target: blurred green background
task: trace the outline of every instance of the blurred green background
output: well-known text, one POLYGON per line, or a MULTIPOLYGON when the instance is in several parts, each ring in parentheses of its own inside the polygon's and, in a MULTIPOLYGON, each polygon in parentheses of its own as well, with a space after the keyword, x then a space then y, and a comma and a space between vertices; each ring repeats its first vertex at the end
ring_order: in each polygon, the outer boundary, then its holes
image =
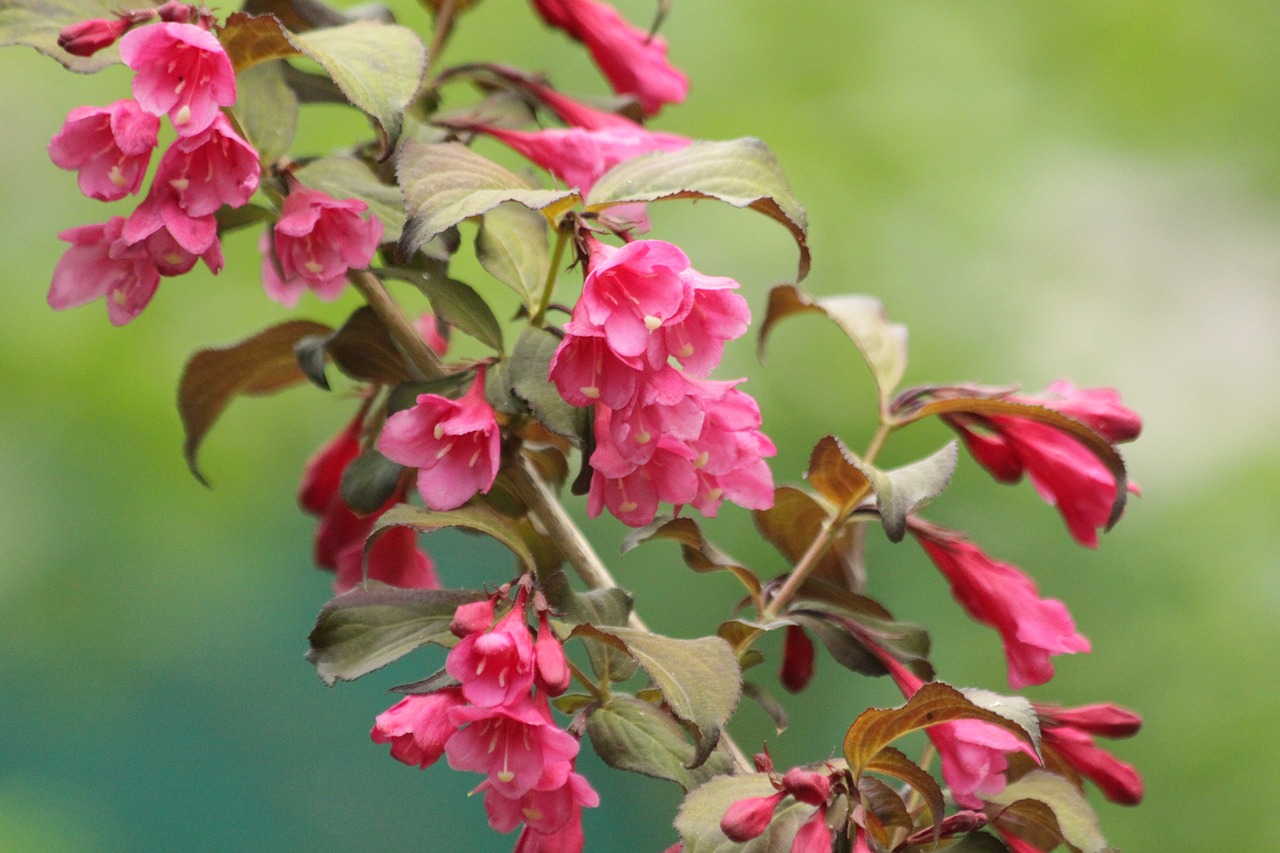
MULTIPOLYGON (((1114 749, 1144 772, 1148 800, 1137 810, 1097 802, 1109 841, 1127 851, 1280 849, 1280 751, 1271 735, 1280 707, 1273 668, 1280 645, 1278 378, 1280 359, 1280 6, 1244 0, 1080 0, 1070 3, 676 2, 665 30, 673 58, 694 81, 687 105, 666 111, 657 126, 700 138, 762 137, 771 145, 811 217, 814 293, 873 292, 912 333, 911 382, 971 380, 1037 389, 1058 378, 1119 388, 1147 425, 1126 456, 1144 493, 1095 553, 1078 548, 1028 485, 996 486, 968 460, 929 517, 967 531, 994 556, 1027 568, 1047 595, 1066 599, 1095 652, 1058 660, 1058 677, 1029 695, 1068 704, 1113 700, 1145 714, 1144 732, 1114 749)), ((404 768, 366 738, 373 716, 394 701, 384 688, 431 671, 441 656, 429 649, 359 682, 326 690, 302 657, 307 632, 330 587, 310 563, 311 523, 293 504, 301 463, 350 416, 352 402, 306 388, 233 405, 202 454, 210 492, 185 472, 173 391, 187 355, 293 315, 262 296, 250 234, 230 238, 225 273, 166 281, 145 314, 123 330, 109 326, 101 303, 55 315, 43 301, 64 229, 106 217, 44 153, 70 107, 127 96, 125 75, 77 77, 24 47, 0 52, 8 129, 0 154, 0 257, 10 301, 0 323, 0 849, 11 851, 511 849, 488 830, 469 775, 404 768)), ((734 344, 719 376, 747 375, 779 445, 775 478, 796 482, 812 443, 832 431, 857 448, 869 438, 872 389, 850 346, 816 318, 798 318, 779 328, 762 370, 747 339, 734 344)), ((940 578, 912 546, 892 547, 873 536, 870 589, 900 616, 933 628, 939 676, 952 682, 1007 690, 997 636, 960 616, 940 578)), ((703 273, 736 276, 758 314, 769 286, 794 276, 794 250, 781 228, 757 215, 704 203, 655 209, 655 235, 680 242, 703 273)), ((897 698, 885 684, 848 676, 826 658, 782 737, 753 706, 741 709, 734 735, 751 750, 765 740, 781 766, 829 757, 858 709, 897 698)), ((538 25, 524 2, 489 0, 465 19, 445 63, 489 58, 545 72, 569 93, 606 92, 579 48, 538 25)), ((687 635, 712 631, 736 593, 725 578, 691 575, 668 546, 653 546, 614 561, 656 630, 687 635)), ((588 756, 579 765, 604 792, 605 806, 587 814, 588 850, 657 851, 673 842, 674 788, 609 770, 588 756)), ((440 534, 427 541, 448 581, 473 584, 509 576, 504 552, 440 534)), ((711 528, 720 545, 767 574, 782 569, 778 557, 755 543, 745 513, 727 511, 711 528)), ((309 154, 350 143, 361 124, 320 109, 303 119, 309 154)), ((903 463, 949 438, 933 424, 902 434, 883 459, 903 463)), ((305 297, 297 315, 336 322, 356 304, 323 305, 305 297)), ((590 525, 605 554, 616 554, 617 525, 590 525)), ((622 3, 632 20, 648 20, 651 2, 622 3)), ((406 3, 400 20, 423 29, 426 17, 406 3)), ((458 273, 487 289, 474 263, 458 273)), ((758 676, 776 691, 772 661, 758 676)))

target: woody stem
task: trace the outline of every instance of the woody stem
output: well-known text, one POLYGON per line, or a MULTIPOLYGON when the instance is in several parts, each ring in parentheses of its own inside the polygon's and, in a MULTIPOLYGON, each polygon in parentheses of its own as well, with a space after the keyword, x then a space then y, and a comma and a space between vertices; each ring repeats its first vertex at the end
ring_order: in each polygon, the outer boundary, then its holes
POLYGON ((427 345, 420 334, 414 328, 398 305, 392 298, 380 279, 368 270, 350 271, 348 278, 359 292, 387 329, 397 347, 409 362, 410 370, 419 374, 418 379, 432 379, 444 376, 445 372, 437 356, 427 345))

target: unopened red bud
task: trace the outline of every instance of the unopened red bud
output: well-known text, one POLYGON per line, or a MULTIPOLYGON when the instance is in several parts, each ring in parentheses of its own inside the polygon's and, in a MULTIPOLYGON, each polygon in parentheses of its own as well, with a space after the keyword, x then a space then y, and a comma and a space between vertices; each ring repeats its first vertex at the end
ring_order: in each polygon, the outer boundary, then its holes
POLYGON ((127 20, 98 18, 80 22, 67 26, 58 34, 58 45, 67 52, 77 56, 87 57, 113 44, 128 28, 130 24, 127 20))
POLYGON ((788 625, 784 637, 781 666, 779 676, 781 682, 786 689, 793 693, 801 691, 810 680, 814 672, 815 650, 813 644, 802 627, 794 625, 788 625))
POLYGON ((828 777, 821 773, 803 768, 792 768, 782 778, 781 783, 784 789, 798 800, 811 805, 820 805, 826 802, 830 787, 830 783, 828 777))
POLYGON ((745 842, 762 834, 771 822, 774 810, 778 803, 788 794, 784 791, 770 796, 746 798, 735 802, 727 809, 720 823, 721 831, 731 840, 737 842, 745 842))
POLYGON ((450 630, 455 636, 463 637, 486 630, 493 625, 494 611, 494 603, 491 598, 480 601, 462 605, 457 608, 453 619, 450 624, 450 630))
POLYGON ((774 772, 774 766, 771 757, 767 751, 755 754, 753 757, 754 765, 757 771, 762 773, 771 774, 774 772))
POLYGON ((551 629, 546 611, 538 613, 539 625, 534 645, 535 669, 538 683, 550 696, 559 696, 569 687, 571 676, 561 642, 551 629))
POLYGON ((1048 724, 1067 726, 1092 734, 1108 738, 1122 738, 1134 735, 1141 728, 1142 720, 1139 715, 1127 709, 1104 703, 1070 708, 1053 708, 1044 715, 1048 724))

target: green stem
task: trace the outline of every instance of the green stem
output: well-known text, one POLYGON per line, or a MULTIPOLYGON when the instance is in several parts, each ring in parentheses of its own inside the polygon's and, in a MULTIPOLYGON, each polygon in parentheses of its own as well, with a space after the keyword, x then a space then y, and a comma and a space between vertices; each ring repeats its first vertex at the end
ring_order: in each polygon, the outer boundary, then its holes
POLYGON ((456 4, 456 0, 444 0, 435 16, 432 40, 428 48, 426 65, 423 76, 423 84, 420 91, 430 91, 434 86, 435 71, 438 65, 438 59, 452 31, 456 4))
POLYGON ((609 697, 607 692, 606 692, 584 672, 570 660, 566 656, 566 663, 573 677, 599 702, 603 703, 607 701, 609 697))
POLYGON ((863 456, 863 460, 869 464, 873 463, 874 460, 884 445, 889 436, 893 433, 897 425, 882 421, 863 456))
POLYGON ((762 618, 767 621, 776 617, 794 598, 803 584, 816 568, 820 560, 826 553, 843 522, 843 517, 828 519, 795 566, 780 590, 772 597, 762 613, 762 618))
POLYGON ((542 327, 545 321, 545 315, 550 303, 558 273, 558 269, 564 254, 571 228, 566 224, 569 220, 563 220, 557 230, 557 239, 549 266, 546 280, 539 298, 539 303, 536 310, 531 319, 531 324, 535 327, 542 327))

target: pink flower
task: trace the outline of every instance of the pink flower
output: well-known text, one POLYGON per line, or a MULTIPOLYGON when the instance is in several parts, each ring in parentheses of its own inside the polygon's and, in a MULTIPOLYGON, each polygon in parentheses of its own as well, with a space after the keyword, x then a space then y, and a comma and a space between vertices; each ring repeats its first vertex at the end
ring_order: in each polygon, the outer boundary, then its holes
POLYGON ((286 198, 281 217, 258 247, 263 254, 262 275, 264 287, 271 299, 292 308, 304 290, 310 288, 322 300, 331 301, 337 298, 345 287, 347 271, 367 267, 382 238, 382 224, 376 217, 361 218, 368 205, 356 199, 337 200, 321 191, 295 186, 286 198))
MULTIPOLYGON (((549 377, 564 400, 576 406, 585 406, 597 403, 612 409, 620 409, 632 402, 637 392, 645 363, 638 357, 621 357, 610 348, 603 331, 572 319, 565 327, 566 336, 553 354, 549 369, 549 377)), ((574 316, 578 316, 580 309, 575 309, 574 316)))
POLYGON ((649 131, 638 125, 591 130, 580 128, 550 129, 531 132, 510 130, 482 125, 473 129, 493 136, 551 173, 565 184, 586 194, 600 176, 615 165, 640 155, 657 151, 673 151, 687 146, 691 140, 674 134, 649 131))
POLYGON ((562 643, 551 628, 546 610, 538 612, 538 629, 534 644, 535 674, 538 686, 550 696, 557 696, 565 692, 571 682, 571 673, 564 652, 562 643))
POLYGON ((211 269, 221 268, 221 253, 217 233, 217 222, 212 212, 195 217, 182 208, 176 188, 167 181, 154 181, 148 195, 129 217, 124 226, 123 236, 132 242, 140 242, 161 235, 155 239, 170 247, 175 247, 181 251, 174 256, 172 266, 179 271, 189 270, 196 257, 203 257, 211 269))
POLYGON ((826 823, 825 808, 819 808, 810 819, 805 822, 798 831, 790 849, 791 853, 829 853, 832 848, 833 837, 826 823))
POLYGON ((484 378, 481 370, 467 395, 456 401, 434 394, 420 395, 412 408, 398 412, 388 418, 376 445, 387 458, 404 465, 418 468, 417 490, 427 506, 438 511, 458 508, 479 492, 487 493, 496 478, 500 462, 500 435, 494 411, 484 398, 484 378))
POLYGON ((251 145, 237 134, 225 117, 219 112, 210 126, 198 134, 178 138, 161 159, 155 180, 157 184, 166 185, 173 191, 175 201, 190 217, 200 217, 215 213, 221 206, 239 207, 248 202, 258 185, 260 170, 258 155, 251 145))
POLYGON ((159 120, 141 109, 134 100, 120 100, 107 107, 82 106, 71 110, 61 131, 53 137, 48 147, 51 160, 60 168, 78 171, 79 188, 86 196, 105 201, 119 200, 138 191, 147 169, 153 149, 157 143, 159 120))
MULTIPOLYGON (((337 553, 334 588, 339 594, 360 585, 366 578, 401 588, 438 589, 440 585, 430 556, 419 548, 417 532, 413 528, 397 526, 383 532, 370 548, 366 563, 364 555, 364 537, 337 553)), ((371 528, 376 516, 371 516, 367 519, 371 528)))
POLYGON ((916 523, 911 529, 931 560, 949 581, 953 594, 971 617, 1000 631, 1007 660, 1009 684, 1016 689, 1046 682, 1052 678, 1054 669, 1049 659, 1051 655, 1090 651, 1088 639, 1078 633, 1066 607, 1061 601, 1040 598, 1034 582, 1014 566, 993 560, 961 535, 938 528, 916 523))
MULTIPOLYGON (((1110 469, 1072 435, 1049 425, 1024 418, 1005 416, 948 415, 943 418, 959 432, 973 456, 999 481, 1016 482, 1025 472, 1044 501, 1058 508, 1075 540, 1089 547, 1097 546, 1097 529, 1107 526, 1118 487, 1110 469)), ((1069 382, 1055 382, 1044 396, 1008 397, 1010 401, 1051 407, 1086 424, 1109 442, 1127 441, 1137 436, 1141 426, 1139 416, 1121 405, 1117 393, 1109 389, 1075 389, 1069 382)), ((1136 491, 1134 484, 1124 484, 1131 491, 1136 491)))
POLYGON ((522 589, 511 609, 492 629, 468 634, 449 653, 446 659, 446 671, 460 682, 464 697, 473 704, 486 707, 515 704, 529 693, 534 679, 534 643, 525 618, 525 595, 522 589))
POLYGON ((110 321, 117 326, 126 324, 139 314, 152 298, 159 284, 160 272, 146 247, 132 243, 122 237, 125 220, 114 216, 104 224, 83 226, 60 232, 59 238, 72 244, 56 265, 47 301, 55 311, 71 308, 105 297, 110 321))
MULTIPOLYGON (((566 124, 588 130, 622 129, 627 130, 642 127, 635 122, 617 113, 600 110, 566 96, 550 87, 530 81, 522 81, 525 87, 544 103, 566 124)), ((670 134, 658 134, 662 136, 675 136, 670 134)))
POLYGON ((447 711, 465 704, 458 688, 450 688, 431 694, 408 696, 378 716, 370 734, 373 741, 382 744, 391 743, 391 756, 410 766, 416 765, 424 769, 438 760, 444 751, 446 741, 457 731, 457 726, 450 722, 447 711))
POLYGON ((236 83, 230 59, 215 36, 199 26, 185 23, 157 23, 132 30, 120 39, 120 54, 124 63, 137 72, 133 82, 134 97, 145 111, 155 116, 168 114, 180 137, 201 133, 214 122, 222 107, 235 103, 236 83))
POLYGON ((467 706, 450 708, 448 712, 449 723, 463 727, 446 742, 445 751, 450 767, 485 774, 489 785, 500 795, 509 799, 517 799, 530 790, 551 790, 566 784, 579 746, 577 739, 554 725, 544 696, 534 700, 525 695, 519 702, 492 707, 467 706))
POLYGON ((500 832, 509 832, 523 822, 533 831, 544 836, 557 832, 570 823, 576 823, 581 831, 581 808, 598 806, 599 797, 584 776, 572 771, 563 785, 550 790, 530 790, 517 799, 505 798, 485 782, 481 786, 485 791, 485 807, 491 827, 500 832))
POLYGON ((623 19, 613 7, 595 0, 533 0, 534 7, 548 24, 563 30, 571 37, 584 43, 616 93, 636 95, 645 115, 655 115, 666 103, 680 103, 687 97, 688 81, 685 75, 670 64, 666 57, 667 47, 665 40, 633 26, 623 19))
POLYGON ((797 767, 790 770, 782 777, 781 782, 782 787, 799 801, 812 805, 821 805, 825 804, 830 792, 830 778, 822 773, 802 767, 797 767))
MULTIPOLYGON (((1010 732, 994 724, 972 719, 961 719, 938 724, 925 729, 940 757, 943 776, 956 803, 967 808, 981 808, 981 795, 998 793, 1006 786, 1007 752, 1022 751, 1035 756, 1030 746, 1010 732)), ((923 686, 923 681, 891 656, 875 647, 869 647, 885 667, 905 697, 909 698, 923 686)))
POLYGON ((732 841, 741 843, 757 837, 765 831, 772 820, 777 805, 788 795, 786 791, 779 791, 771 795, 745 798, 734 802, 726 810, 720 822, 720 830, 732 841))
POLYGON ((421 315, 414 321, 414 327, 429 348, 439 356, 443 357, 449 348, 448 326, 433 314, 428 312, 421 315))
POLYGON ((1059 759, 1075 772, 1093 782, 1110 801, 1125 805, 1137 805, 1144 796, 1144 782, 1135 767, 1116 758, 1096 745, 1092 734, 1107 737, 1127 737, 1137 732, 1142 719, 1132 712, 1112 705, 1099 705, 1071 708, 1037 705, 1042 727, 1044 749, 1049 757, 1059 759))
POLYGON ((663 328, 664 324, 681 321, 689 312, 693 302, 693 286, 682 274, 689 270, 689 259, 675 245, 657 240, 639 240, 617 248, 592 240, 589 267, 580 301, 585 321, 602 330, 610 348, 622 357, 636 357, 648 352, 650 335, 663 328))

